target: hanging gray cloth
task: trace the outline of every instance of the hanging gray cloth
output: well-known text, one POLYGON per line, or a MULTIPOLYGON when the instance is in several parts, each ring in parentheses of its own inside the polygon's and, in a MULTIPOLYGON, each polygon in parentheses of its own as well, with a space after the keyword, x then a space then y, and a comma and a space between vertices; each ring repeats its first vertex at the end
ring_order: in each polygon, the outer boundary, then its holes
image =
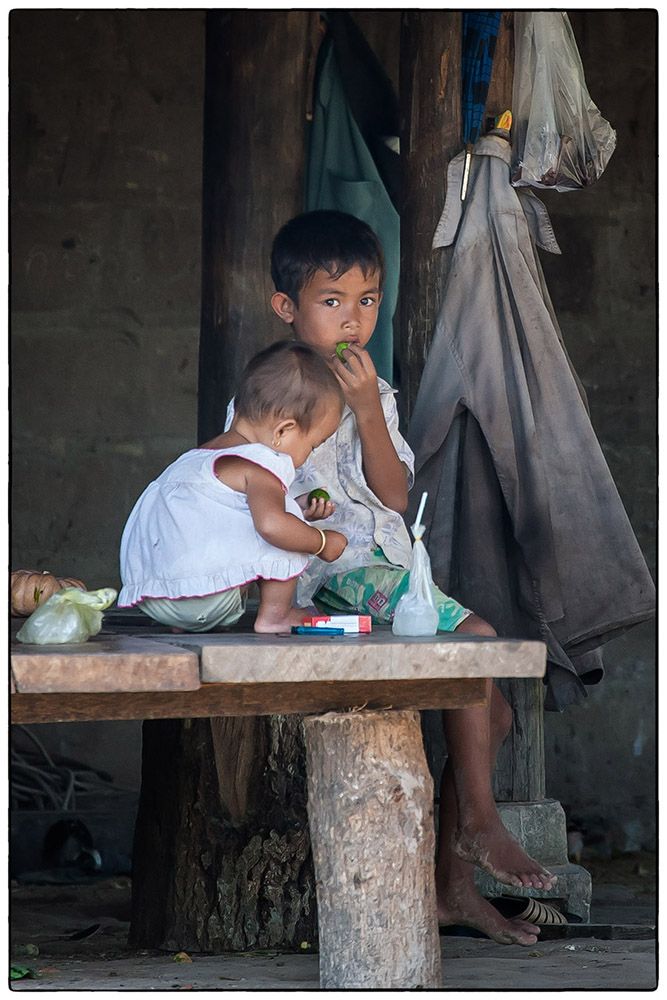
POLYGON ((455 243, 441 307, 408 432, 408 440, 416 455, 416 480, 411 505, 428 489, 426 541, 436 582, 452 596, 490 622, 501 636, 542 639, 548 646, 547 708, 560 710, 585 696, 585 684, 596 683, 603 674, 601 644, 654 614, 654 586, 589 419, 584 391, 569 362, 535 248, 560 253, 544 206, 531 191, 513 189, 510 183, 510 145, 503 137, 490 135, 476 143, 466 203, 459 202, 463 153, 449 163, 446 204, 434 240, 435 247, 455 243))

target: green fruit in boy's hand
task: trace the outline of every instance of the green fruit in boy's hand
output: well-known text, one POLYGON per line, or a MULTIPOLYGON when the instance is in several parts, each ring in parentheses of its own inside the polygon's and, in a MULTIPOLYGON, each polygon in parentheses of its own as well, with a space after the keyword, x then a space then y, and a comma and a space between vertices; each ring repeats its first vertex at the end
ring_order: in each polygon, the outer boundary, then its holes
POLYGON ((343 356, 343 352, 350 347, 349 342, 339 342, 336 346, 336 354, 340 360, 344 360, 343 356))
POLYGON ((309 506, 313 501, 320 499, 326 501, 330 501, 330 496, 326 490, 322 488, 314 488, 308 495, 308 502, 309 506))

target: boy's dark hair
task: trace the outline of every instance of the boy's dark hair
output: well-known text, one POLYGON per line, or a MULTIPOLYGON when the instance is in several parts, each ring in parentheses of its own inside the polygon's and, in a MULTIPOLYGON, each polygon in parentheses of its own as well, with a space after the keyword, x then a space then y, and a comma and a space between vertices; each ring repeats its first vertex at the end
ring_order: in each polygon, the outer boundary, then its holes
POLYGON ((340 386, 333 373, 323 358, 307 345, 301 342, 283 340, 273 344, 253 357, 244 370, 234 402, 235 414, 252 421, 260 421, 272 416, 279 418, 293 418, 302 430, 310 429, 326 397, 333 397, 340 403, 341 411, 345 401, 340 386))
POLYGON ((374 271, 379 271, 381 288, 384 277, 384 257, 380 241, 372 229, 363 221, 349 214, 333 210, 316 210, 295 216, 281 228, 273 242, 271 257, 271 273, 276 290, 285 294, 297 305, 299 293, 318 270, 324 270, 335 280, 355 266, 359 266, 365 278, 374 271))

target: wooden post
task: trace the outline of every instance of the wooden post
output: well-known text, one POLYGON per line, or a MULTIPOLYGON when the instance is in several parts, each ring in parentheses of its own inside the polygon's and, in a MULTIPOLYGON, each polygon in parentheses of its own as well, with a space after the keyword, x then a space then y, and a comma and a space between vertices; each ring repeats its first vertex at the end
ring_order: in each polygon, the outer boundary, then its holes
POLYGON ((226 405, 235 392, 237 380, 246 363, 257 351, 290 332, 272 314, 269 303, 273 289, 270 273, 271 242, 280 226, 303 208, 303 183, 306 141, 307 86, 315 39, 314 11, 209 11, 207 17, 202 228, 202 308, 199 362, 199 441, 204 441, 223 430, 226 405))
POLYGON ((513 680, 501 680, 496 682, 513 710, 513 728, 499 751, 494 778, 494 791, 496 800, 502 802, 535 802, 545 799, 545 782, 544 725, 543 717, 544 685, 540 679, 525 678, 513 680))
POLYGON ((306 814, 305 755, 298 717, 239 718, 147 721, 143 726, 142 787, 134 840, 132 911, 129 942, 136 948, 217 953, 272 948, 297 948, 302 941, 314 942, 317 938, 314 878, 306 814))
MULTIPOLYGON (((401 234, 401 392, 405 418, 409 418, 416 395, 439 309, 451 252, 449 248, 431 250, 431 239, 445 202, 447 165, 462 148, 460 99, 461 89, 461 12, 452 11, 416 11, 403 12, 401 43, 401 87, 403 178, 403 200, 401 234)), ((531 801, 544 798, 543 683, 528 679, 502 682, 501 687, 514 712, 514 728, 499 754, 495 786, 497 798, 502 801, 531 801)), ((496 116, 511 107, 513 71, 513 13, 503 12, 497 39, 485 117, 496 116)))
POLYGON ((401 271, 399 301, 400 328, 399 361, 400 389, 399 404, 407 424, 417 393, 425 360, 430 344, 450 253, 448 249, 431 250, 432 238, 445 202, 447 164, 461 148, 461 11, 431 11, 422 9, 402 12, 400 78, 402 187, 401 230, 401 271))
MULTIPOLYGON (((514 66, 514 37, 513 12, 502 12, 495 48, 492 73, 488 91, 485 112, 485 119, 494 118, 512 107, 513 72, 514 66)), ((486 130, 483 121, 482 132, 486 130)))
POLYGON ((319 921, 320 983, 322 989, 409 989, 442 987, 441 966, 434 881, 433 783, 425 761, 418 712, 405 711, 329 713, 305 719, 308 778, 308 811, 316 876, 319 921))
MULTIPOLYGON (((542 680, 526 679, 497 682, 513 711, 513 724, 511 732, 499 751, 494 779, 495 798, 501 802, 535 802, 545 799, 545 768, 543 720, 544 688, 542 680)), ((486 102, 486 119, 495 117, 512 107, 512 93, 514 58, 513 12, 503 12, 495 48, 493 69, 486 102)))
MULTIPOLYGON (((255 720, 152 721, 144 725, 143 780, 135 838, 131 940, 136 947, 219 951, 269 947, 292 947, 316 939, 316 914, 305 805, 305 767, 300 718, 277 716, 255 720)), ((253 354, 288 332, 271 313, 270 246, 278 227, 303 208, 302 199, 308 82, 318 13, 307 11, 214 11, 207 12, 203 187, 202 310, 199 365, 198 436, 201 443, 223 429, 227 403, 234 393, 240 372, 253 354)))

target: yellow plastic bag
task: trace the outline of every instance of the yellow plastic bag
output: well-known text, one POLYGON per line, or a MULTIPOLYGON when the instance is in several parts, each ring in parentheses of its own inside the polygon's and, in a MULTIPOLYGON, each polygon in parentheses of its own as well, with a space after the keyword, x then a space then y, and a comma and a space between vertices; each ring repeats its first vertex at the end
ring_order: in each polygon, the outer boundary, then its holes
POLYGON ((104 588, 94 591, 86 591, 76 588, 66 588, 54 594, 31 614, 17 633, 17 638, 20 642, 28 644, 48 644, 81 643, 100 632, 102 624, 102 612, 111 606, 117 595, 117 591, 112 588, 104 588))

